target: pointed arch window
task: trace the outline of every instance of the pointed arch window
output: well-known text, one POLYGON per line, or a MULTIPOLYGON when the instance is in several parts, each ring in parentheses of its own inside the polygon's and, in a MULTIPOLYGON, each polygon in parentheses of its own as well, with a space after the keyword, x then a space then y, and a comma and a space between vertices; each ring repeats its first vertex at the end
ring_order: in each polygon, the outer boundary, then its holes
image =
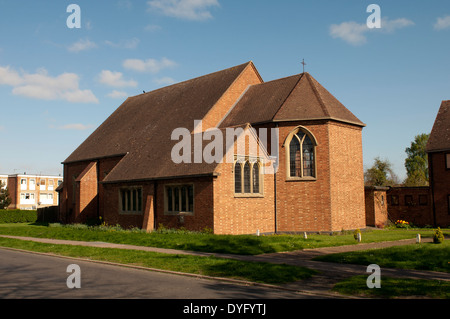
POLYGON ((285 145, 287 145, 288 173, 288 178, 295 179, 303 178, 308 179, 316 177, 316 166, 315 151, 316 145, 315 139, 312 134, 305 129, 301 128, 298 128, 289 135, 285 145))

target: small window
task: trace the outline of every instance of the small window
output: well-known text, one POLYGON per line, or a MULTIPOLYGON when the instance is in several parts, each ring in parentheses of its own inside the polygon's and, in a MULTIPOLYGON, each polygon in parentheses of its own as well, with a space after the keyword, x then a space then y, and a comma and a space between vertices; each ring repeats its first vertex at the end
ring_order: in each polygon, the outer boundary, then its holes
POLYGON ((122 188, 124 189, 120 189, 120 204, 121 212, 124 213, 141 213, 142 211, 142 189, 140 188, 122 188))
POLYGON ((261 177, 260 171, 261 167, 259 160, 242 159, 235 162, 234 167, 234 174, 235 194, 241 194, 247 196, 251 194, 259 195, 262 194, 261 177))
POLYGON ((390 202, 392 206, 398 206, 399 204, 399 196, 397 195, 391 195, 390 198, 391 199, 390 202))
POLYGON ((172 214, 185 213, 194 213, 194 185, 166 185, 165 188, 165 209, 166 213, 172 214))
POLYGON ((405 195, 405 205, 408 206, 413 206, 413 196, 411 195, 405 195))
POLYGON ((258 163, 254 163, 253 165, 252 174, 252 183, 253 181, 252 188, 252 192, 254 193, 258 193, 260 192, 259 188, 260 178, 260 173, 259 175, 260 168, 258 163))
POLYGON ((41 179, 40 181, 40 185, 46 185, 46 180, 45 179, 41 179))
POLYGON ((27 183, 27 179, 21 179, 21 185, 26 185, 27 183))
POLYGON ((247 161, 244 166, 244 192, 247 193, 251 193, 251 176, 250 163, 247 161))
POLYGON ((242 193, 242 168, 240 163, 238 162, 236 162, 234 166, 234 170, 235 188, 235 193, 242 193))
POLYGON ((428 196, 423 194, 422 194, 420 195, 419 196, 419 205, 424 206, 428 205, 428 196))

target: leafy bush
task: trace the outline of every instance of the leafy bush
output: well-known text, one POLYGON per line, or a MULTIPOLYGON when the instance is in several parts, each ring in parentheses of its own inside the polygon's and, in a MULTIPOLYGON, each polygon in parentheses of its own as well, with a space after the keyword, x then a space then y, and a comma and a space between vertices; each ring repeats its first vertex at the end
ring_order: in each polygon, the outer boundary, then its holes
POLYGON ((433 242, 439 244, 437 243, 442 243, 444 241, 444 237, 443 233, 439 227, 438 228, 433 235, 433 242))
POLYGON ((354 232, 353 236, 355 240, 358 240, 358 235, 361 236, 361 231, 360 229, 356 229, 354 232))
POLYGON ((406 228, 406 229, 410 227, 410 226, 409 222, 402 220, 397 220, 395 223, 396 227, 399 228, 406 228))
POLYGON ((21 210, 17 209, 15 210, 0 210, 0 223, 23 223, 36 222, 37 218, 37 211, 33 210, 21 210))

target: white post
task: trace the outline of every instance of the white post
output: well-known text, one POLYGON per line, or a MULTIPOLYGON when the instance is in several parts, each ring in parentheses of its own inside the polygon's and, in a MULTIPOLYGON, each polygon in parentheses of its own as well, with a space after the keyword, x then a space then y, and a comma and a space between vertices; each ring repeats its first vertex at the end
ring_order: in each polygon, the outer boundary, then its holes
POLYGON ((419 234, 417 234, 416 241, 417 244, 421 243, 421 235, 419 234))
POLYGON ((256 233, 257 236, 260 236, 260 230, 258 229, 256 233))
POLYGON ((305 231, 303 235, 304 239, 307 239, 307 233, 305 231))
POLYGON ((358 232, 357 235, 357 239, 358 243, 360 243, 362 239, 361 237, 361 233, 358 232))

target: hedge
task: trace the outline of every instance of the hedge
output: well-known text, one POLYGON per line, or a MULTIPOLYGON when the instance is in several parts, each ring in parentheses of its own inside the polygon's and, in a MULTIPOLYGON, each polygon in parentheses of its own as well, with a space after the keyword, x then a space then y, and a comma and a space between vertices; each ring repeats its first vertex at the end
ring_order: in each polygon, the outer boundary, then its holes
POLYGON ((37 211, 33 210, 21 210, 17 209, 15 210, 0 210, 0 223, 17 223, 36 222, 37 218, 37 211))

